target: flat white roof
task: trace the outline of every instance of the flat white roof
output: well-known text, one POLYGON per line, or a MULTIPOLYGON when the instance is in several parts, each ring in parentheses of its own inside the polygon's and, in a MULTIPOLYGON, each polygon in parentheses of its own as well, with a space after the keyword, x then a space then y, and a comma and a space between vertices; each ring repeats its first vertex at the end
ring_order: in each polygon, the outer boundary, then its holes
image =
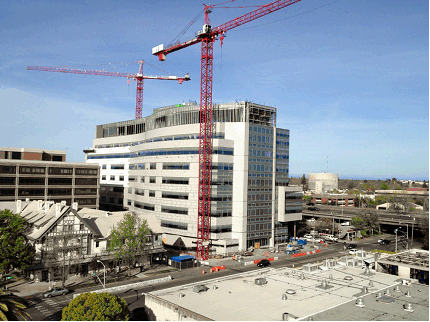
POLYGON ((371 271, 372 276, 364 275, 365 269, 339 266, 334 269, 326 270, 318 270, 312 273, 308 273, 290 268, 260 270, 250 273, 238 274, 223 278, 210 280, 202 282, 149 293, 164 300, 213 320, 243 320, 247 321, 258 320, 282 320, 284 312, 290 314, 293 318, 306 320, 311 317, 317 320, 428 320, 429 296, 428 286, 415 285, 407 286, 400 285, 401 292, 394 291, 395 287, 402 283, 397 276, 371 271), (396 302, 389 304, 378 301, 375 295, 380 291, 384 292, 388 288, 396 302), (207 291, 198 293, 193 292, 193 286, 201 284, 207 286, 207 291), (404 310, 403 305, 407 303, 412 303, 416 310, 411 313, 404 310), (363 298, 365 307, 356 307, 356 300, 359 296, 363 298), (256 278, 266 278, 267 284, 262 285, 255 285, 256 278), (412 297, 406 297, 405 293, 410 290, 412 297), (367 287, 368 293, 362 293, 363 287, 367 287), (294 290, 295 294, 288 294, 287 290, 294 290), (321 286, 324 281, 328 283, 326 287, 321 286), (288 299, 283 299, 284 293, 288 299), (184 294, 181 298, 178 293, 184 294))

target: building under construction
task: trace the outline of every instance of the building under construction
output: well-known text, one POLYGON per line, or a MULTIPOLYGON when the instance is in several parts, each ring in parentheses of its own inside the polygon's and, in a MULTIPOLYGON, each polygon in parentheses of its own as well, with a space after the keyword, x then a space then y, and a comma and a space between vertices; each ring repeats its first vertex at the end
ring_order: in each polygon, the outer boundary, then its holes
MULTIPOLYGON (((243 101, 231 103, 213 105, 210 242, 212 250, 224 254, 244 250, 250 247, 273 246, 286 242, 289 235, 293 235, 292 222, 302 219, 301 204, 302 192, 288 187, 289 151, 289 130, 276 128, 276 108, 243 101)), ((120 185, 124 187, 123 205, 132 211, 155 214, 164 230, 165 244, 191 249, 196 247, 198 203, 200 109, 197 103, 190 102, 171 106, 154 109, 153 114, 144 118, 97 126, 92 149, 85 150, 87 163, 99 163, 101 170, 101 185, 106 187, 120 185)))

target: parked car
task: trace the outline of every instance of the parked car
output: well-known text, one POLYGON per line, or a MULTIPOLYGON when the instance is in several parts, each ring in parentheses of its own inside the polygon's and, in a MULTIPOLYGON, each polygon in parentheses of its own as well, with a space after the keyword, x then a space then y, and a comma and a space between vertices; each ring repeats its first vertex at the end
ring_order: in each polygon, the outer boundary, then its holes
POLYGON ((347 245, 347 249, 355 249, 356 245, 352 244, 348 244, 350 245, 347 245))
POLYGON ((308 207, 308 210, 313 211, 320 211, 320 208, 316 207, 308 207))
POLYGON ((351 255, 355 255, 358 251, 358 249, 352 248, 354 249, 350 249, 349 254, 351 255))
POLYGON ((314 237, 312 235, 308 234, 307 234, 302 237, 305 239, 311 239, 314 237))
POLYGON ((392 242, 389 240, 384 239, 385 240, 383 240, 379 243, 382 245, 388 245, 392 242))
POLYGON ((263 267, 270 266, 271 264, 269 260, 265 259, 262 260, 257 263, 257 267, 263 267))
POLYGON ((50 290, 44 293, 43 296, 43 297, 48 298, 50 298, 54 296, 64 295, 68 293, 70 291, 66 288, 55 287, 50 290))
POLYGON ((334 235, 326 235, 325 238, 326 240, 331 241, 337 242, 338 240, 338 238, 333 236, 334 235))

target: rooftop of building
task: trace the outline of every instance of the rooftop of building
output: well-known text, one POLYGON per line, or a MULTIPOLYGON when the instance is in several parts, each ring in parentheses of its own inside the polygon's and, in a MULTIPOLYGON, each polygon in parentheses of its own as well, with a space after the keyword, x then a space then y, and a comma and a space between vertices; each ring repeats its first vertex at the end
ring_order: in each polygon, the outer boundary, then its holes
POLYGON ((187 310, 213 320, 294 320, 333 320, 338 321, 357 320, 361 321, 380 320, 416 320, 429 321, 429 287, 411 279, 405 282, 397 276, 358 268, 339 265, 329 269, 308 270, 310 266, 301 268, 263 269, 249 273, 243 273, 205 281, 199 292, 195 287, 200 284, 191 284, 149 293, 149 296, 158 298, 171 306, 176 306, 180 310, 187 310))
POLYGON ((66 151, 60 150, 50 150, 46 149, 28 148, 24 148, 6 147, 0 147, 0 151, 17 152, 39 153, 43 153, 44 152, 50 154, 66 154, 66 151))
POLYGON ((63 167, 63 168, 68 166, 72 167, 76 166, 92 168, 98 168, 99 166, 98 164, 94 164, 82 162, 66 162, 46 161, 32 160, 10 159, 0 159, 0 165, 3 164, 15 164, 32 165, 36 165, 45 166, 47 165, 51 167, 63 167))

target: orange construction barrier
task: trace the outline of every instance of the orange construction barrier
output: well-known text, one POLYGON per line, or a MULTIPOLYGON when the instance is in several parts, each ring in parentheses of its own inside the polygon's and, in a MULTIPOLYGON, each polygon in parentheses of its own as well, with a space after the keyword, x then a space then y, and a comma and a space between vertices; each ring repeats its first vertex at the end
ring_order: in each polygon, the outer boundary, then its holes
POLYGON ((274 261, 274 258, 272 257, 267 259, 270 261, 274 261))
POLYGON ((202 275, 206 274, 205 273, 204 268, 202 271, 202 275))

